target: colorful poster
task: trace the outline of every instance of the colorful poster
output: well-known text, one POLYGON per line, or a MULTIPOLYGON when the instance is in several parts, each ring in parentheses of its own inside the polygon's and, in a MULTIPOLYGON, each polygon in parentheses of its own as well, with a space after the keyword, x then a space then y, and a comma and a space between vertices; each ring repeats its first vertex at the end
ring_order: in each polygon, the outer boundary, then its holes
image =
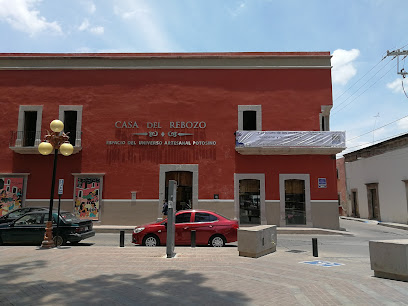
POLYGON ((22 207, 23 191, 23 187, 24 177, 0 177, 0 216, 3 216, 11 211, 22 207))
POLYGON ((100 204, 100 197, 99 199, 100 191, 100 178, 84 177, 77 177, 75 184, 75 204, 74 211, 80 219, 84 219, 99 220, 100 204))

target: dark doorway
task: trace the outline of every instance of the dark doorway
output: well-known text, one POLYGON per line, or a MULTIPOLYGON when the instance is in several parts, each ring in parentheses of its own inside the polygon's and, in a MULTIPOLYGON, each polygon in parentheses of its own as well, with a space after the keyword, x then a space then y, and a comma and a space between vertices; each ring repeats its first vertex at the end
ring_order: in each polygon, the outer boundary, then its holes
POLYGON ((353 217, 360 218, 359 209, 358 204, 357 191, 352 191, 352 215, 353 217))
POLYGON ((254 179, 243 179, 239 181, 239 197, 240 219, 240 224, 260 224, 260 180, 254 179))
POLYGON ((306 213, 305 190, 305 181, 297 179, 289 179, 285 181, 285 217, 287 225, 306 225, 306 213))
POLYGON ((372 219, 380 221, 380 208, 378 194, 378 186, 377 182, 372 184, 367 184, 367 189, 368 205, 369 219, 372 219))
POLYGON ((37 112, 35 111, 25 111, 24 114, 24 129, 23 142, 23 146, 34 146, 35 142, 36 134, 37 116, 37 112))
POLYGON ((166 203, 168 200, 168 190, 169 180, 173 180, 177 181, 177 195, 176 210, 178 211, 180 210, 191 209, 193 208, 192 203, 192 187, 193 173, 188 171, 172 171, 166 172, 165 181, 165 197, 166 203))
POLYGON ((69 141, 74 147, 75 145, 76 136, 77 130, 77 111, 64 111, 64 132, 67 133, 69 132, 68 137, 69 135, 69 141))

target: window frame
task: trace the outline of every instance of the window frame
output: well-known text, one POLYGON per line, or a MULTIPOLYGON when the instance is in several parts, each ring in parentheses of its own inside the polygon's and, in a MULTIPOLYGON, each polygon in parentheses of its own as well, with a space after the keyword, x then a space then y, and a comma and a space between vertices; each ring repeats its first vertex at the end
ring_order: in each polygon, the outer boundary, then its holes
POLYGON ((322 105, 321 108, 321 112, 319 115, 319 123, 320 131, 330 131, 330 113, 332 106, 333 105, 322 105))
POLYGON ((256 131, 262 131, 262 105, 238 105, 238 129, 239 131, 243 130, 243 115, 245 111, 255 111, 256 113, 256 131))
POLYGON ((30 146, 25 147, 23 144, 24 143, 24 139, 23 135, 24 133, 25 119, 25 112, 37 112, 36 128, 35 135, 34 147, 38 147, 38 146, 41 142, 41 134, 42 120, 42 116, 43 106, 41 105, 20 105, 19 110, 18 121, 17 134, 15 143, 15 147, 33 148, 30 146))
POLYGON ((75 143, 74 147, 81 147, 82 129, 82 120, 83 106, 81 105, 60 105, 59 108, 59 120, 63 122, 64 122, 65 118, 65 111, 76 111, 77 113, 76 132, 75 139, 75 143))

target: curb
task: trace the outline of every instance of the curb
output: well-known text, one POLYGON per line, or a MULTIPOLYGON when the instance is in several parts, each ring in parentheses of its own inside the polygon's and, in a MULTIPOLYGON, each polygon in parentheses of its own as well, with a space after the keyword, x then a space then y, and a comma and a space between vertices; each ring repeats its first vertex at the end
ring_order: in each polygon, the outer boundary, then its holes
POLYGON ((399 229, 404 230, 408 230, 408 225, 406 224, 393 223, 389 222, 385 222, 374 220, 364 219, 351 217, 347 217, 341 216, 340 218, 347 220, 349 220, 366 223, 375 224, 387 227, 399 229))

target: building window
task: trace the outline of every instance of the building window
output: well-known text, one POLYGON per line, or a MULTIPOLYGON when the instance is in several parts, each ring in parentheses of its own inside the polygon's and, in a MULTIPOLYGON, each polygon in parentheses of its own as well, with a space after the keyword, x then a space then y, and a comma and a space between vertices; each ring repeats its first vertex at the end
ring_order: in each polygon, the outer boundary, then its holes
POLYGON ((24 120, 23 141, 23 146, 34 146, 35 142, 36 132, 37 112, 35 111, 28 111, 24 112, 24 120))
POLYGON ((243 114, 243 130, 249 130, 247 131, 256 130, 256 111, 244 111, 243 114))
POLYGON ((42 106, 29 106, 21 105, 19 109, 18 126, 17 135, 15 145, 17 147, 30 147, 37 146, 41 141, 41 135, 42 113, 42 106))
POLYGON ((320 124, 320 131, 328 131, 330 130, 329 121, 330 115, 330 111, 332 107, 332 105, 324 105, 322 106, 321 107, 321 113, 319 114, 320 124))
POLYGON ((261 131, 262 129, 262 109, 261 105, 239 105, 238 108, 238 130, 245 130, 254 131, 252 130, 261 131))
POLYGON ((69 133, 68 136, 70 137, 69 141, 73 146, 80 147, 81 145, 82 108, 84 108, 80 105, 61 105, 59 108, 59 118, 64 124, 64 132, 69 133))
POLYGON ((69 142, 74 146, 75 146, 77 127, 77 112, 75 111, 64 111, 64 132, 70 136, 69 142))

